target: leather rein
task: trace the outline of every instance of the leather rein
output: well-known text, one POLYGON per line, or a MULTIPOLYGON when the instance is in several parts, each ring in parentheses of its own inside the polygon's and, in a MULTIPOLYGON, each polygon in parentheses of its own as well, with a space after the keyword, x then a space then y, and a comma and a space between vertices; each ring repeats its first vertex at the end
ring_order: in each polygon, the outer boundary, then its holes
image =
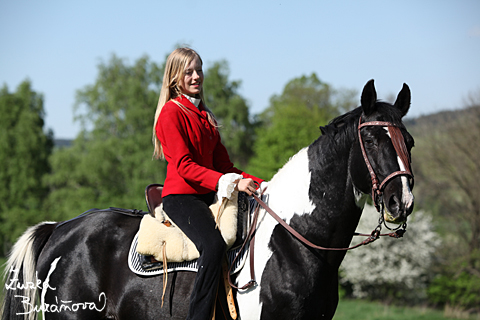
POLYGON ((373 242, 381 236, 388 236, 396 238, 401 238, 406 230, 406 223, 402 224, 402 229, 398 228, 389 233, 381 234, 381 226, 385 223, 383 214, 384 208, 382 199, 384 187, 389 181, 398 176, 408 176, 413 186, 413 175, 411 169, 411 161, 401 130, 402 127, 389 122, 375 121, 361 123, 362 119, 360 118, 358 128, 358 136, 364 160, 369 172, 372 182, 372 199, 378 212, 380 212, 380 218, 377 227, 369 234, 354 233, 355 236, 367 236, 365 240, 354 246, 343 248, 330 248, 316 245, 305 238, 282 219, 262 200, 254 193, 253 197, 259 205, 256 209, 253 217, 252 226, 239 252, 232 263, 228 275, 229 282, 232 287, 241 290, 246 290, 258 284, 255 279, 254 266, 254 244, 256 228, 260 206, 264 209, 283 227, 294 237, 306 245, 312 248, 327 251, 347 251, 373 242), (405 170, 396 171, 387 176, 380 184, 366 153, 361 133, 361 129, 368 126, 378 126, 387 127, 394 147, 398 156, 404 165, 405 170), (245 285, 241 287, 236 286, 231 280, 230 273, 233 266, 248 242, 250 243, 250 270, 251 280, 245 285))

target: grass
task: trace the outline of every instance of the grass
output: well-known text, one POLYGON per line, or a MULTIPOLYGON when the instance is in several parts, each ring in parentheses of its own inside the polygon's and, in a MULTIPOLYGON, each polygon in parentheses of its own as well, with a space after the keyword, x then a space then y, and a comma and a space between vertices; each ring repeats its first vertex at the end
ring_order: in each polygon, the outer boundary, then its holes
POLYGON ((415 307, 416 308, 402 307, 385 305, 377 302, 370 302, 363 300, 340 300, 336 313, 333 319, 336 320, 411 320, 446 320, 455 319, 445 317, 442 311, 427 308, 415 307))

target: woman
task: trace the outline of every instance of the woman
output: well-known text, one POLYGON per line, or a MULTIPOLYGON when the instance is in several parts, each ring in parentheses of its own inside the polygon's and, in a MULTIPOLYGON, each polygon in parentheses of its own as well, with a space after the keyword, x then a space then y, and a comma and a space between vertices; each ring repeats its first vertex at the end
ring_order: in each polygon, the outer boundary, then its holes
POLYGON ((212 216, 209 206, 214 200, 216 191, 228 197, 234 187, 250 195, 256 190, 256 186, 263 181, 234 167, 221 141, 214 116, 205 106, 203 96, 203 81, 202 60, 196 52, 189 48, 180 48, 173 51, 167 59, 161 92, 155 116, 153 140, 155 145, 154 158, 164 158, 167 162, 167 175, 163 190, 163 207, 166 213, 175 223, 195 244, 200 254, 198 261, 198 270, 190 300, 190 305, 187 319, 207 319, 211 317, 221 270, 221 265, 225 252, 225 244, 212 216))

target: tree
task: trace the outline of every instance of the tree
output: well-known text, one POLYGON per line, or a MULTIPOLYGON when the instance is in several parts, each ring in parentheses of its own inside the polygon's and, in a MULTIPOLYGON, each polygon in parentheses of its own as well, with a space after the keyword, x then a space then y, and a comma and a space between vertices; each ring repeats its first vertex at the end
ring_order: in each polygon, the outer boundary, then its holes
POLYGON ((219 129, 222 138, 222 142, 226 147, 229 153, 231 160, 242 169, 247 165, 248 161, 252 154, 252 149, 254 138, 254 127, 250 120, 249 108, 245 99, 238 93, 238 89, 241 85, 241 81, 229 81, 229 70, 227 61, 213 62, 215 63, 207 69, 204 82, 204 88, 206 104, 212 111, 215 115, 220 125, 219 129))
POLYGON ((480 286, 480 165, 478 160, 480 156, 480 150, 478 143, 480 136, 480 90, 477 97, 471 96, 469 105, 464 110, 448 114, 449 118, 441 125, 432 125, 418 130, 414 133, 422 139, 417 139, 417 147, 413 155, 419 182, 418 187, 418 196, 425 203, 432 206, 442 234, 448 240, 439 250, 437 267, 435 271, 438 274, 429 290, 430 297, 436 303, 446 303, 466 309, 478 307, 480 300, 478 293, 480 286))
MULTIPOLYGON (((402 239, 383 238, 366 246, 349 251, 341 265, 341 282, 343 286, 351 286, 353 296, 359 298, 368 298, 391 302, 416 302, 420 299, 425 300, 427 286, 432 277, 430 273, 431 267, 434 262, 434 255, 440 244, 440 238, 433 229, 432 217, 421 211, 417 211, 410 216, 407 231, 402 239)), ((364 210, 357 229, 361 232, 366 232, 373 229, 377 225, 379 216, 374 206, 367 205, 364 210)), ((359 243, 358 239, 354 237, 351 245, 359 243)))
POLYGON ((113 55, 108 63, 100 63, 98 67, 98 75, 94 84, 85 87, 77 92, 75 108, 76 120, 82 123, 82 131, 75 140, 71 148, 61 149, 52 156, 53 173, 46 179, 52 191, 47 202, 50 211, 58 213, 57 219, 73 217, 85 210, 95 207, 107 207, 112 206, 141 209, 145 208, 143 196, 145 187, 151 183, 162 183, 165 177, 165 162, 153 160, 152 131, 154 117, 161 85, 162 67, 144 57, 137 60, 133 65, 129 65, 123 60, 113 55))
POLYGON ((249 172, 269 180, 276 171, 284 165, 286 161, 303 147, 307 146, 315 140, 320 134, 319 126, 324 125, 341 112, 354 106, 352 102, 352 90, 347 95, 347 91, 339 92, 331 88, 331 86, 319 80, 314 72, 309 76, 301 76, 290 81, 285 87, 281 95, 274 95, 270 100, 270 106, 257 118, 260 123, 254 147, 254 155, 249 164, 249 172))
POLYGON ((44 131, 44 117, 43 96, 32 90, 30 81, 21 82, 15 93, 9 93, 7 86, 3 87, 0 92, 0 164, 0 222, 0 229, 2 236, 0 240, 4 254, 8 251, 9 247, 20 234, 30 225, 38 222, 44 218, 42 210, 42 203, 48 191, 42 180, 50 170, 48 159, 53 147, 53 133, 44 131))

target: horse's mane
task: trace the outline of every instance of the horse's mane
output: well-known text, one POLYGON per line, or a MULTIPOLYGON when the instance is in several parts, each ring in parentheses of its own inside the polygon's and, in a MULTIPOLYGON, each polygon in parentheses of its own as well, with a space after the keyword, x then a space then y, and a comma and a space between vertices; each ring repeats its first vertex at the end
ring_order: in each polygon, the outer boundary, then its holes
POLYGON ((358 120, 362 112, 362 108, 359 107, 355 109, 335 118, 329 122, 326 126, 320 128, 323 135, 336 135, 340 132, 344 132, 346 135, 350 135, 350 133, 354 133, 356 128, 355 124, 358 120))
MULTIPOLYGON (((346 138, 353 137, 356 135, 356 131, 358 127, 358 121, 363 112, 362 107, 358 107, 350 111, 333 119, 325 126, 320 128, 322 135, 330 136, 336 139, 344 140, 346 138)), ((389 103, 377 101, 377 110, 381 115, 382 121, 386 121, 397 125, 402 126, 402 116, 399 110, 389 103)), ((362 122, 371 120, 366 117, 362 122)))

